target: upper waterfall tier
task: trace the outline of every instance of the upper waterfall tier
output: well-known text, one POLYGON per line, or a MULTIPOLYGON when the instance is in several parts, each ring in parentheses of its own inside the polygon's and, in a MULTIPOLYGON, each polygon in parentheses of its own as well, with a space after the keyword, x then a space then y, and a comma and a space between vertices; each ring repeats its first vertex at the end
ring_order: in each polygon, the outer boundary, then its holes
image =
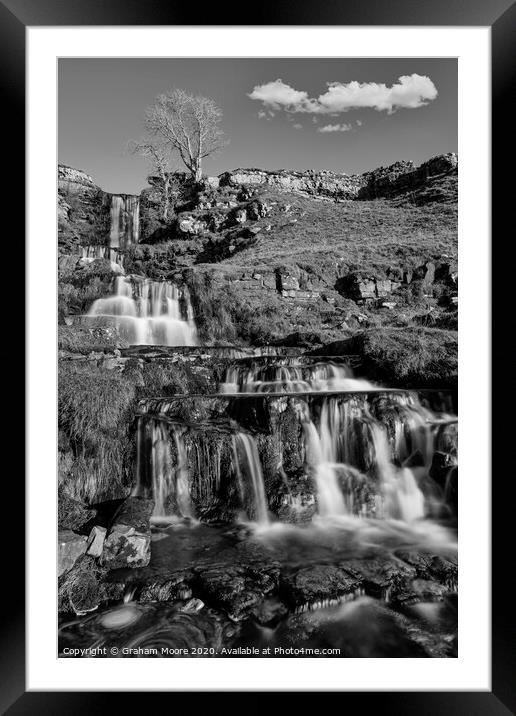
POLYGON ((197 344, 197 333, 189 293, 185 287, 180 288, 169 282, 144 279, 133 276, 118 276, 115 281, 115 296, 95 300, 87 316, 98 318, 105 318, 114 322, 123 338, 133 345, 191 346, 197 344))
POLYGON ((130 244, 138 243, 139 239, 139 221, 140 197, 131 195, 117 195, 113 194, 111 198, 111 204, 110 215, 111 223, 109 241, 110 248, 127 248, 130 244))

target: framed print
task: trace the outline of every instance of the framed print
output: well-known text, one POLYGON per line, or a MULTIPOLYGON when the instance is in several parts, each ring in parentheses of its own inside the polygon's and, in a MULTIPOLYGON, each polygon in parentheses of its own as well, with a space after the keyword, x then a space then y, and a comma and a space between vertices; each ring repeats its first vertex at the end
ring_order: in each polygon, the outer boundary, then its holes
MULTIPOLYGON (((251 25, 224 23, 209 10, 203 25, 190 24, 190 11, 154 6, 13 2, 1 6, 5 76, 19 142, 26 117, 27 353, 26 610, 11 604, 11 627, 3 635, 6 678, 2 696, 7 712, 80 710, 78 691, 110 704, 109 692, 340 691, 346 699, 367 698, 396 713, 511 713, 511 618, 498 587, 508 535, 508 503, 494 477, 507 473, 507 424, 490 430, 508 388, 491 389, 491 360, 507 356, 496 341, 491 355, 491 224, 497 237, 510 202, 498 168, 509 148, 504 131, 514 8, 500 1, 486 8, 456 3, 291 10, 277 7, 251 25)), ((507 281, 492 282, 500 304, 506 302, 507 281)), ((13 575, 20 572, 24 554, 12 552, 13 575)), ((20 186, 22 164, 12 170, 20 186)))

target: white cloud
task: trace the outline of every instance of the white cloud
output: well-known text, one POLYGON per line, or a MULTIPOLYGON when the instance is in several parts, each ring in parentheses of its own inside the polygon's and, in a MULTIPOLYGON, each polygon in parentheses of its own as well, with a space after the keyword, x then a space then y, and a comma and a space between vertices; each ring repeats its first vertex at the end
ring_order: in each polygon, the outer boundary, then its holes
POLYGON ((252 92, 248 95, 251 99, 262 101, 265 107, 274 109, 278 109, 297 106, 306 101, 308 96, 306 92, 299 92, 284 83, 280 78, 276 80, 262 85, 255 86, 252 92))
POLYGON ((295 123, 294 125, 293 123, 293 128, 297 130, 299 130, 303 129, 303 125, 299 123, 295 123))
POLYGON ((357 126, 362 126, 363 122, 361 120, 357 119, 356 122, 357 126))
POLYGON ((258 118, 262 119, 267 117, 267 113, 264 110, 260 110, 258 113, 258 118))
POLYGON ((434 84, 429 77, 416 74, 400 76, 397 82, 389 87, 383 83, 362 83, 355 81, 347 83, 332 82, 327 84, 327 90, 317 98, 309 98, 307 92, 294 89, 280 79, 261 85, 257 85, 249 95, 251 99, 261 101, 265 108, 290 112, 299 112, 335 115, 352 109, 369 108, 390 113, 399 108, 419 108, 436 98, 438 93, 434 84))
POLYGON ((317 127, 317 132, 323 133, 340 132, 350 131, 352 128, 352 124, 341 123, 343 124, 326 125, 321 127, 317 127))

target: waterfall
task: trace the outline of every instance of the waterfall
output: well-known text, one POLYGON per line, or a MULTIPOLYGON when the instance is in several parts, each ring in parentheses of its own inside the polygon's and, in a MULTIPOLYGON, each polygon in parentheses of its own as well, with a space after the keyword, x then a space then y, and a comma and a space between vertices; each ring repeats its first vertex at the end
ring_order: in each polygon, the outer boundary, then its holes
POLYGON ((162 421, 153 419, 145 420, 140 417, 138 422, 137 445, 136 486, 132 494, 152 497, 155 503, 153 515, 157 519, 172 516, 186 518, 194 518, 194 513, 190 498, 188 459, 182 430, 177 427, 170 427, 162 421), (175 448, 175 457, 172 453, 172 444, 175 448))
POLYGON ((133 345, 143 344, 147 345, 188 346, 197 344, 197 333, 189 295, 186 288, 180 288, 169 282, 118 276, 115 281, 115 296, 95 300, 87 316, 98 318, 106 318, 112 320, 120 331, 121 336, 133 345))
MULTIPOLYGON (((441 488, 430 476, 435 450, 443 451, 453 437, 452 430, 447 438, 442 427, 454 421, 448 416, 434 413, 423 405, 415 392, 376 389, 361 392, 343 391, 339 393, 313 390, 303 393, 293 391, 284 396, 241 393, 228 399, 196 396, 203 421, 183 424, 187 441, 178 428, 154 428, 154 436, 168 441, 168 447, 155 447, 151 461, 139 439, 138 475, 140 481, 152 486, 158 506, 169 502, 172 493, 176 504, 181 505, 180 494, 191 497, 203 519, 207 510, 210 519, 231 519, 237 505, 242 505, 249 520, 264 526, 270 525, 269 510, 290 519, 292 501, 299 500, 301 510, 314 505, 321 520, 362 518, 410 523, 442 513, 444 484, 441 488), (257 440, 250 431, 256 430, 266 438, 257 440)), ((184 399, 171 397, 145 400, 142 406, 148 423, 163 421, 181 425, 184 399)), ((308 373, 325 381, 333 372, 333 366, 302 366, 304 378, 308 373)), ((255 378, 257 372, 243 360, 239 376, 234 373, 235 383, 243 377, 255 378)), ((277 374, 295 378, 300 365, 283 365, 277 374)))
POLYGON ((254 519, 258 524, 264 526, 269 524, 268 512, 261 464, 256 442, 251 435, 240 432, 233 437, 236 471, 242 498, 245 504, 249 506, 250 517, 254 519))
POLYGON ((313 422, 310 420, 303 423, 306 441, 307 461, 315 471, 318 505, 318 511, 321 516, 339 515, 348 513, 338 481, 337 472, 335 468, 335 457, 332 453, 332 441, 326 430, 320 437, 313 422))
MULTIPOLYGON (((428 411, 414 402, 411 406, 402 399, 404 423, 398 418, 393 421, 392 448, 386 429, 371 413, 366 402, 354 399, 343 401, 338 398, 330 397, 324 399, 320 413, 318 431, 308 410, 300 410, 305 438, 307 462, 314 472, 317 492, 318 511, 321 516, 330 516, 365 512, 365 505, 356 504, 354 491, 361 481, 368 483, 368 488, 376 493, 377 515, 390 519, 397 519, 409 522, 425 517, 425 497, 413 470, 408 467, 398 466, 394 463, 394 453, 401 452, 399 444, 403 434, 404 457, 408 458, 408 443, 412 442, 417 451, 424 446, 425 450, 422 470, 426 475, 431 462, 433 438, 430 425, 422 423, 428 411), (368 461, 368 470, 374 475, 368 477, 360 471, 368 461), (408 440, 405 431, 409 433, 408 440)), ((391 399, 397 407, 397 396, 393 395, 391 399)))
POLYGON ((116 265, 114 268, 119 267, 123 270, 123 255, 118 250, 108 246, 96 245, 81 246, 81 256, 83 263, 94 261, 96 259, 105 259, 116 265))
POLYGON ((130 245, 138 242, 139 238, 139 196, 129 195, 112 195, 111 200, 110 217, 111 221, 109 243, 110 248, 126 248, 130 245))
POLYGON ((392 462, 391 451, 386 433, 382 426, 375 424, 372 428, 372 437, 374 446, 376 466, 380 480, 380 495, 382 499, 381 510, 385 517, 410 522, 425 516, 425 499, 423 493, 419 487, 412 471, 408 468, 397 468, 392 462))
POLYGON ((223 382, 218 386, 221 393, 276 393, 291 392, 295 393, 315 391, 319 392, 342 391, 357 391, 373 389, 373 385, 365 380, 354 378, 351 370, 348 366, 329 361, 310 364, 298 364, 295 359, 287 365, 261 365, 258 361, 250 365, 234 363, 227 368, 223 382))

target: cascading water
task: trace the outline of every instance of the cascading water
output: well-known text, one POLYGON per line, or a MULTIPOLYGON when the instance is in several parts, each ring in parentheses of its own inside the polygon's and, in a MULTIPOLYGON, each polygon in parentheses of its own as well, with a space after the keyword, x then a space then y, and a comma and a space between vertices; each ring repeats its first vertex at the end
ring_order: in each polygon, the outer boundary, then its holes
POLYGON ((109 319, 114 322, 123 338, 133 345, 191 346, 197 344, 197 333, 189 295, 186 288, 180 288, 169 282, 118 276, 115 281, 115 296, 96 300, 88 313, 89 317, 109 319))
POLYGON ((251 435, 239 432, 233 438, 235 458, 235 463, 241 495, 245 504, 249 505, 252 518, 261 526, 265 526, 269 524, 268 512, 261 464, 256 442, 251 435))
MULTIPOLYGON (((442 512, 443 492, 430 477, 430 470, 443 420, 422 405, 415 393, 378 390, 359 393, 293 393, 290 397, 242 395, 226 399, 231 412, 188 425, 188 449, 183 449, 177 429, 169 433, 176 467, 164 469, 159 459, 139 461, 138 471, 142 482, 152 486, 157 503, 165 504, 167 493, 176 489, 167 482, 166 474, 184 474, 183 484, 190 488, 192 500, 203 510, 223 503, 223 515, 230 515, 237 505, 231 496, 236 490, 249 521, 263 525, 269 524, 269 503, 278 506, 278 490, 286 489, 286 504, 304 506, 299 493, 290 491, 287 461, 292 443, 298 446, 295 459, 304 464, 294 480, 308 480, 320 518, 355 517, 394 520, 410 523, 442 512), (263 410, 286 411, 289 405, 293 407, 294 433, 291 421, 285 434, 276 422, 256 424, 252 420, 269 420, 263 410), (265 431, 266 439, 257 440, 251 431, 265 431), (265 484, 277 486, 266 493, 265 484), (243 430, 246 421, 252 414, 251 423, 243 430), (145 469, 152 470, 145 478, 145 469)), ((175 410, 183 404, 176 398, 145 401, 146 420, 180 421, 175 410)))
POLYGON ((223 382, 218 386, 221 393, 272 393, 293 392, 297 393, 315 391, 319 392, 344 391, 357 391, 373 389, 373 385, 367 381, 354 378, 352 371, 348 366, 329 361, 302 365, 294 359, 286 365, 260 364, 243 365, 235 364, 228 367, 223 382))
POLYGON ((118 273, 124 273, 123 258, 123 254, 118 250, 107 246, 97 245, 89 245, 81 247, 81 254, 82 264, 90 263, 98 259, 108 260, 111 264, 111 268, 118 273))
POLYGON ((110 214, 111 222, 109 244, 110 248, 126 248, 130 245, 138 242, 139 238, 139 205, 140 201, 139 196, 129 195, 112 195, 110 214))
POLYGON ((132 494, 139 496, 148 496, 153 498, 155 503, 153 517, 159 520, 174 515, 184 518, 194 518, 194 511, 191 503, 186 450, 183 437, 183 431, 178 427, 168 425, 162 421, 150 419, 145 421, 140 419, 138 424, 137 447, 136 486, 132 494), (175 449, 175 455, 173 458, 171 438, 175 449))

